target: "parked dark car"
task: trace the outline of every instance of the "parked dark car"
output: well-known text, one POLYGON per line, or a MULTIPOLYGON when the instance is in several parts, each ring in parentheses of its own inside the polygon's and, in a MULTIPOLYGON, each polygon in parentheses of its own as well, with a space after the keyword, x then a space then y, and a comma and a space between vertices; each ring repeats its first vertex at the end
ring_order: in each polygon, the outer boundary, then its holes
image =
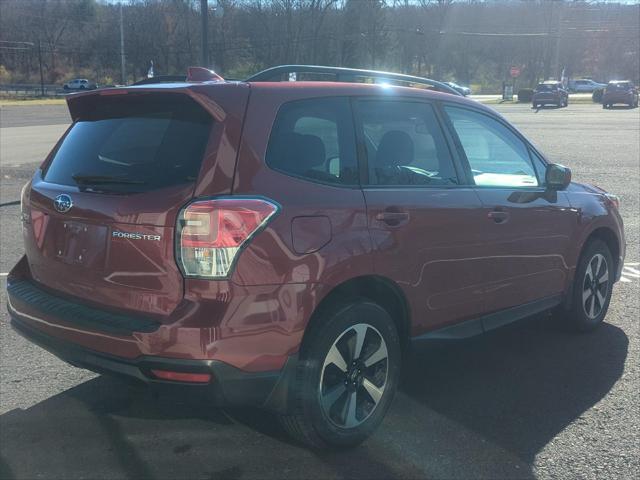
POLYGON ((472 92, 471 88, 457 84, 457 83, 450 81, 452 82, 446 82, 444 83, 448 85, 457 91, 464 96, 469 96, 472 92))
POLYGON ((538 84, 534 92, 532 99, 532 104, 533 108, 537 108, 541 106, 550 105, 554 105, 558 107, 567 107, 569 102, 567 89, 566 91, 561 82, 551 81, 545 81, 545 82, 538 84))
POLYGON ((399 382, 402 359, 414 340, 466 338, 543 311, 552 310, 556 322, 579 331, 592 330, 603 322, 625 255, 625 242, 617 198, 594 186, 572 182, 570 169, 550 162, 496 111, 458 95, 417 88, 362 83, 262 81, 260 74, 242 82, 227 82, 201 72, 182 83, 133 86, 78 94, 67 98, 72 124, 23 190, 20 202, 25 254, 7 276, 8 307, 15 330, 75 366, 132 377, 156 386, 176 385, 209 393, 212 405, 251 405, 275 412, 293 437, 312 447, 356 445, 372 433, 387 412, 399 382))
POLYGON ((634 107, 638 107, 638 88, 634 86, 632 82, 628 81, 610 81, 606 87, 603 93, 602 99, 603 109, 611 108, 614 104, 625 104, 632 108, 634 107))

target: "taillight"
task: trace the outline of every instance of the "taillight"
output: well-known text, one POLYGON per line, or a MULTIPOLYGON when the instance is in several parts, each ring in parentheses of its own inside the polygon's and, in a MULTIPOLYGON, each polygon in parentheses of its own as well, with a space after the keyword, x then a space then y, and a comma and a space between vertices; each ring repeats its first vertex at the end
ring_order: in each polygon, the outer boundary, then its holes
POLYGON ((29 199, 30 195, 31 181, 29 181, 22 187, 20 195, 20 205, 21 219, 22 223, 30 223, 31 218, 30 214, 31 208, 30 210, 29 199))
POLYGON ((270 201, 258 198, 221 198, 193 202, 182 210, 177 224, 177 261, 182 272, 186 277, 223 278, 228 276, 239 253, 253 235, 260 231, 277 212, 278 206, 270 201))

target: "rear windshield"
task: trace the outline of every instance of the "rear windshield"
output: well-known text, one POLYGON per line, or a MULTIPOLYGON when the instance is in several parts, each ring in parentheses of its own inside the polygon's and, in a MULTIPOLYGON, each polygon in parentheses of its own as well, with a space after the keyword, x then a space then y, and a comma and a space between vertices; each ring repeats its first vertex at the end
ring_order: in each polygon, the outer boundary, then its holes
POLYGON ((94 191, 143 191, 196 181, 212 123, 210 115, 188 96, 174 94, 168 95, 144 94, 118 97, 108 96, 95 99, 95 104, 84 117, 78 119, 55 153, 44 174, 44 180, 51 183, 75 186, 94 191))
POLYGON ((631 84, 628 82, 619 82, 615 83, 609 83, 607 88, 613 90, 627 90, 631 88, 631 84))
POLYGON ((536 90, 540 92, 547 91, 554 91, 558 89, 558 86, 554 84, 539 84, 536 89, 536 90))

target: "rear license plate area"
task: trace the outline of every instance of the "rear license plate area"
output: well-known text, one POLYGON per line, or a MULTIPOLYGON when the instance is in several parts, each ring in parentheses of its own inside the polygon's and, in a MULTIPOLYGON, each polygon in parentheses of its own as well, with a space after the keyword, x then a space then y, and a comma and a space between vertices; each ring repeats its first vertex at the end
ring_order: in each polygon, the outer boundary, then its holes
POLYGON ((103 270, 105 261, 106 244, 108 229, 104 226, 100 226, 74 221, 65 220, 56 222, 55 237, 54 254, 57 260, 65 264, 103 270))

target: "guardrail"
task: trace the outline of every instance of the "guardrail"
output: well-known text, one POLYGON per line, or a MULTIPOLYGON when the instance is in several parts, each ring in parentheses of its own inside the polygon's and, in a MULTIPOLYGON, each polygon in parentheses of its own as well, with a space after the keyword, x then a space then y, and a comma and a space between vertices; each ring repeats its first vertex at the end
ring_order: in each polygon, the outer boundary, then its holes
POLYGON ((44 96, 50 97, 55 96, 62 96, 70 92, 65 91, 61 85, 49 84, 42 85, 38 84, 0 84, 0 94, 9 96, 26 97, 33 97, 42 96, 44 91, 44 96))

